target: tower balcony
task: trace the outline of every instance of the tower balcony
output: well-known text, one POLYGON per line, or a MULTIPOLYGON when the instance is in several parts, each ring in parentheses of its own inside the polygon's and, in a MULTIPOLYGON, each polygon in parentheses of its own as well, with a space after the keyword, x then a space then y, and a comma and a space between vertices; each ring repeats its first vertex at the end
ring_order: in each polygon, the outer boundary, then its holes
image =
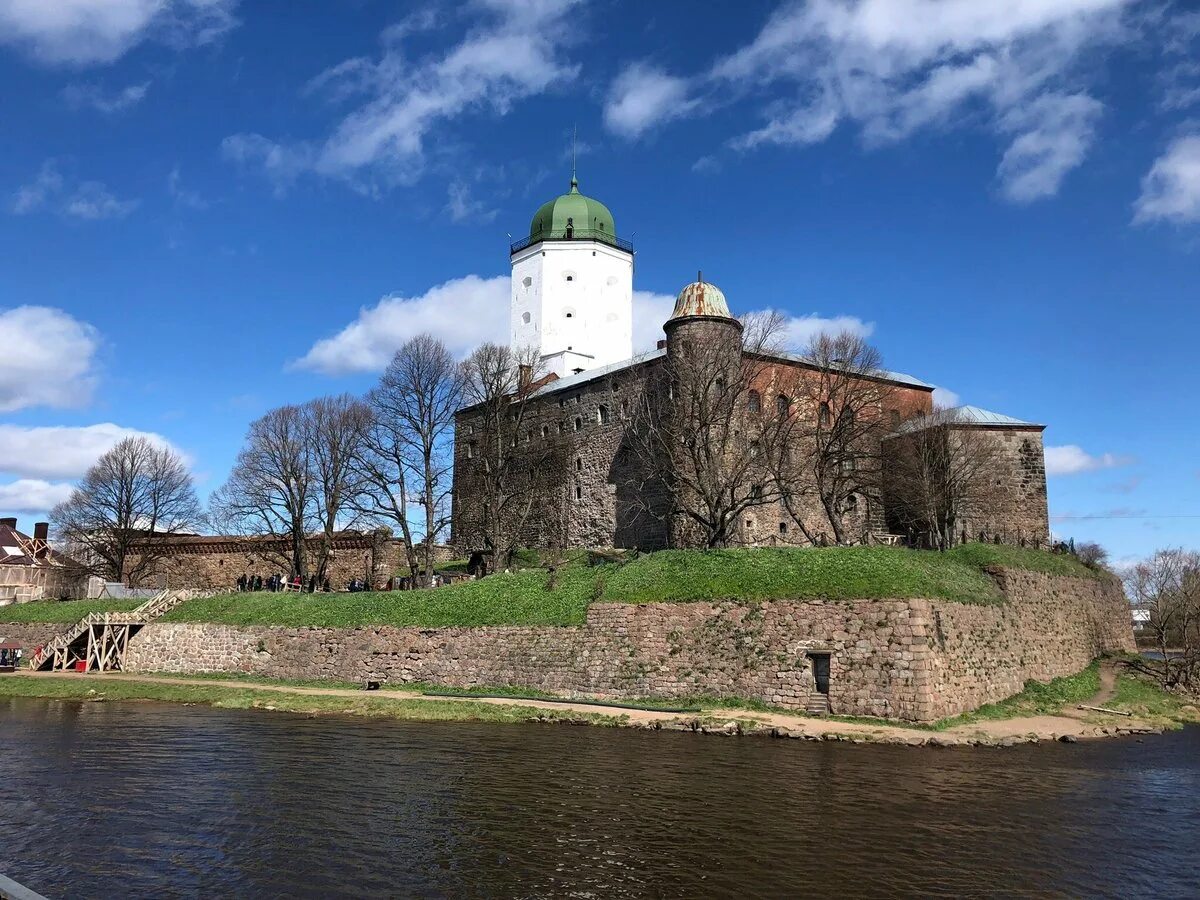
POLYGON ((597 229, 568 228, 563 230, 538 232, 511 244, 510 249, 510 255, 514 255, 523 250, 540 242, 547 241, 561 242, 568 241, 599 241, 631 254, 635 253, 633 244, 629 241, 617 237, 609 232, 597 229))

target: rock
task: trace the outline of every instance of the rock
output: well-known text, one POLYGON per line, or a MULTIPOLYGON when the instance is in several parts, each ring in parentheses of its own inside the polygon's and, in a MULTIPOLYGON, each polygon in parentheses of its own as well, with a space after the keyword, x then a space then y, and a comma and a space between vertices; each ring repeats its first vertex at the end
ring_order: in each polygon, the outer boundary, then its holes
POLYGON ((1065 743, 1077 743, 1078 739, 1073 735, 1068 734, 1064 734, 1057 738, 1058 742, 1065 743))

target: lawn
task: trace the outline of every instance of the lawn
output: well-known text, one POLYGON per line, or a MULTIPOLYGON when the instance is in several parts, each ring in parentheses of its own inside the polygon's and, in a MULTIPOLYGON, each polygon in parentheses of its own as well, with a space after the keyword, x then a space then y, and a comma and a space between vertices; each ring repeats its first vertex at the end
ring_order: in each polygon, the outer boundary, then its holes
POLYGON ((970 712, 940 721, 933 727, 940 729, 987 720, 1009 719, 1019 717, 1056 714, 1068 706, 1074 706, 1087 701, 1099 692, 1101 685, 1098 662, 1094 662, 1076 675, 1055 678, 1049 682, 1027 681, 1023 692, 998 702, 984 705, 970 712))
POLYGON ((123 612, 132 610, 146 601, 137 599, 103 599, 99 600, 45 601, 6 605, 0 608, 0 623, 74 623, 92 613, 103 612, 123 612))
MULTIPOLYGON (((613 554, 598 565, 588 565, 588 553, 574 551, 558 561, 558 569, 528 568, 432 590, 386 593, 277 594, 273 593, 229 594, 187 601, 164 617, 164 621, 260 625, 339 627, 383 625, 426 627, 509 625, 582 625, 590 602, 641 603, 728 600, 749 602, 783 598, 838 601, 842 600, 921 597, 980 604, 1002 602, 1002 596, 983 567, 1001 565, 1063 575, 1098 577, 1075 559, 1032 550, 977 544, 942 553, 885 547, 773 548, 696 551, 671 550, 638 556, 613 554)), ((27 604, 0 608, 0 621, 73 622, 90 612, 133 608, 137 601, 82 601, 27 604)), ((521 561, 528 566, 547 566, 550 557, 525 553, 521 561)))

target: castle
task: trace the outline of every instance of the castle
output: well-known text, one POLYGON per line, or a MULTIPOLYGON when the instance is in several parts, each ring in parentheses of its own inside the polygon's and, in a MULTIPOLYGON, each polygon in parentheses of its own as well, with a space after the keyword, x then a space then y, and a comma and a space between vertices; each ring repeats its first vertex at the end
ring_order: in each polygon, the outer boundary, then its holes
MULTIPOLYGON (((679 370, 714 345, 730 348, 719 360, 756 358, 752 383, 738 397, 734 416, 773 411, 814 424, 832 414, 826 401, 798 402, 796 386, 837 375, 837 364, 780 351, 749 349, 720 289, 700 278, 682 289, 656 349, 635 354, 632 346, 634 247, 619 236, 613 214, 604 204, 581 193, 573 175, 569 191, 538 208, 527 237, 511 244, 511 347, 514 353, 535 350, 539 371, 529 372, 514 393, 504 436, 487 433, 489 412, 478 403, 457 413, 451 543, 460 554, 485 549, 489 543, 484 481, 499 463, 479 451, 498 442, 509 452, 514 492, 525 491, 519 543, 528 546, 655 549, 704 545, 679 512, 680 479, 647 476, 644 443, 635 435, 639 414, 651 394, 674 395, 679 370)), ((1042 426, 973 407, 960 407, 933 419, 933 386, 903 373, 875 369, 855 373, 848 381, 869 381, 877 388, 873 414, 881 425, 862 458, 876 461, 829 504, 817 502, 816 492, 783 490, 742 504, 723 544, 741 546, 795 546, 832 541, 830 508, 845 542, 871 541, 920 543, 905 520, 894 490, 900 459, 930 422, 944 422, 962 439, 987 443, 988 503, 959 511, 952 541, 981 540, 1044 547, 1049 538, 1042 426)))

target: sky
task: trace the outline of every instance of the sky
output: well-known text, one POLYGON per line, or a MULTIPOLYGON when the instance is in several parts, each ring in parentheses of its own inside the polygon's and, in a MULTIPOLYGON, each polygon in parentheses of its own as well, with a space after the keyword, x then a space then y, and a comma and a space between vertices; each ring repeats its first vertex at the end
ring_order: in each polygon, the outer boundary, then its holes
POLYGON ((1054 533, 1104 544, 1119 562, 1168 546, 1200 547, 1200 426, 1197 422, 1200 244, 1200 4, 1159 0, 754 0, 738 4, 593 0, 286 3, 257 0, 0 0, 0 394, 0 512, 30 522, 69 494, 72 481, 121 436, 143 432, 185 454, 203 497, 224 481, 251 420, 276 405, 370 387, 396 347, 421 330, 440 336, 460 356, 484 340, 507 341, 509 250, 541 203, 567 189, 574 129, 581 189, 612 209, 618 234, 636 244, 635 344, 652 347, 677 291, 700 270, 726 293, 734 312, 783 311, 797 346, 816 331, 848 328, 869 336, 889 366, 939 386, 939 401, 968 403, 1044 425, 1054 533))

